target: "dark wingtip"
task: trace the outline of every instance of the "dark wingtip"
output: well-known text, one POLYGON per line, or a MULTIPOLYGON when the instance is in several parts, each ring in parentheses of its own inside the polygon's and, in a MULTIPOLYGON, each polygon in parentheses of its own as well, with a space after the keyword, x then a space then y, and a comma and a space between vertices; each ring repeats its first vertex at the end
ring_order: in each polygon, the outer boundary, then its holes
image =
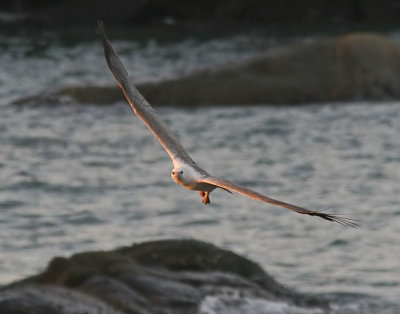
POLYGON ((102 20, 98 20, 97 22, 98 26, 98 31, 100 34, 104 34, 104 24, 102 20))
POLYGON ((355 228, 359 228, 361 226, 358 224, 358 220, 357 220, 350 218, 343 217, 343 215, 337 214, 329 214, 318 212, 317 212, 313 215, 318 216, 329 221, 335 222, 340 224, 344 226, 355 228))
POLYGON ((112 47, 110 42, 106 34, 104 29, 104 25, 103 21, 99 20, 98 23, 98 31, 101 37, 105 57, 108 65, 117 82, 121 83, 123 81, 128 77, 128 74, 122 63, 116 53, 112 47))
POLYGON ((104 24, 102 20, 98 20, 97 22, 98 26, 97 31, 100 36, 101 36, 101 39, 103 43, 104 46, 104 44, 108 39, 105 33, 104 24))

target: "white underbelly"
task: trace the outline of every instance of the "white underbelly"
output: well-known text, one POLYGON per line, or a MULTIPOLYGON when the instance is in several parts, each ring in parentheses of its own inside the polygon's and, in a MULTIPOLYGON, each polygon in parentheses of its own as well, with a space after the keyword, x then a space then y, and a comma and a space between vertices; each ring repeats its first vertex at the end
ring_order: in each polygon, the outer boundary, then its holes
POLYGON ((186 185, 182 185, 186 188, 192 190, 201 191, 210 192, 216 188, 216 186, 207 183, 203 183, 195 182, 196 183, 186 185))

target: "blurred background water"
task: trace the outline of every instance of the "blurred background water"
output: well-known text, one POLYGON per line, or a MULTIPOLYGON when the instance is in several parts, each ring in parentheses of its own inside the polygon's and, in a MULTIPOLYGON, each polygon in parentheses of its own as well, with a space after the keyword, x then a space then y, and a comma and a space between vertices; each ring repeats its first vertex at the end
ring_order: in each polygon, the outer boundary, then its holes
MULTIPOLYGON (((399 309, 400 281, 400 183, 400 102, 382 103, 336 103, 289 106, 211 107, 186 109, 156 108, 198 164, 213 174, 237 182, 273 197, 312 209, 326 209, 359 220, 361 227, 357 229, 346 228, 312 217, 307 217, 218 190, 211 194, 211 205, 204 206, 198 193, 188 191, 173 183, 170 177, 171 163, 167 155, 142 123, 123 102, 108 106, 85 105, 68 102, 51 105, 16 106, 10 104, 13 100, 70 85, 110 85, 115 84, 105 64, 102 50, 93 33, 93 41, 79 41, 50 32, 31 34, 0 34, 0 285, 39 272, 52 257, 88 250, 104 250, 152 239, 169 238, 194 238, 210 242, 244 255, 257 262, 280 282, 304 292, 326 293, 345 301, 358 293, 375 296, 377 310, 364 310, 360 302, 347 313, 395 313, 399 309)), ((203 40, 187 39, 166 43, 153 38, 136 41, 113 40, 136 82, 163 79, 204 67, 244 59, 274 45, 276 39, 250 35, 203 40)))

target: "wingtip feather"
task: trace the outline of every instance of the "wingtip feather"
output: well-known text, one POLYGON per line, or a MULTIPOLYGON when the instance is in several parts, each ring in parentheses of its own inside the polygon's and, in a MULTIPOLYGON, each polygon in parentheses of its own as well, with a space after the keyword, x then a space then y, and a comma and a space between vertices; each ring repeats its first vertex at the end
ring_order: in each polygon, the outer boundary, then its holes
POLYGON ((350 218, 344 217, 342 215, 338 214, 329 214, 318 212, 314 212, 316 213, 309 214, 311 215, 320 217, 329 221, 335 222, 340 224, 344 226, 355 228, 359 228, 360 226, 358 222, 358 220, 350 218))

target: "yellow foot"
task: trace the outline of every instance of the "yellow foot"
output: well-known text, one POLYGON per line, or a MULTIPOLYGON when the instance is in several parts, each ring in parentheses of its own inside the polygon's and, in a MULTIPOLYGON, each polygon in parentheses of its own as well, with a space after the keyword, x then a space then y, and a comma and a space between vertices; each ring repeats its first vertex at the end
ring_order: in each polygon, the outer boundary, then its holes
POLYGON ((205 204, 210 204, 209 192, 201 191, 199 192, 201 197, 203 198, 202 201, 205 204))

